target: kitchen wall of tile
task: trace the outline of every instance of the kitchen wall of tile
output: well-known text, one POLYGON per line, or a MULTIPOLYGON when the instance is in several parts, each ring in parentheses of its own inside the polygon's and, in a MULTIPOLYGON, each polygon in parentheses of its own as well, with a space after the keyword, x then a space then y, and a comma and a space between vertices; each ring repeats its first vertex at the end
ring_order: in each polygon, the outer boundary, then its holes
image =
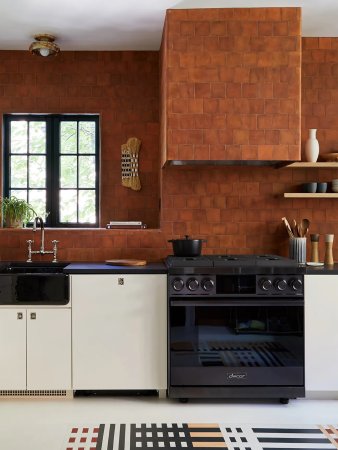
POLYGON ((151 227, 159 227, 159 154, 158 150, 159 128, 159 106, 158 102, 159 78, 159 52, 62 52, 55 58, 39 58, 26 51, 0 51, 0 113, 100 113, 101 122, 101 224, 105 225, 109 220, 141 220, 151 227), (134 136, 142 140, 142 145, 139 158, 142 169, 141 181, 143 190, 139 193, 121 186, 121 145, 134 136))
MULTIPOLYGON (((283 192, 293 192, 303 181, 328 181, 338 177, 337 170, 318 169, 304 170, 276 169, 265 167, 169 167, 159 170, 158 73, 158 52, 136 52, 99 52, 63 53, 63 60, 51 70, 48 61, 32 61, 27 52, 0 52, 0 112, 102 112, 102 156, 104 163, 102 216, 106 220, 126 209, 153 210, 152 225, 157 227, 158 199, 161 195, 161 223, 158 229, 138 230, 46 230, 46 242, 52 239, 60 239, 60 260, 92 261, 118 257, 137 257, 156 260, 169 254, 171 248, 166 239, 187 234, 208 239, 205 249, 206 253, 237 252, 275 252, 287 255, 287 236, 280 220, 282 216, 299 219, 305 217, 312 221, 311 232, 335 233, 334 257, 338 261, 338 199, 283 199, 283 192), (121 191, 119 178, 120 146, 132 133, 144 140, 144 160, 150 185, 139 193, 121 191), (85 97, 86 89, 74 88, 80 82, 89 88, 90 96, 85 97), (115 83, 126 83, 122 90, 115 90, 115 83), (134 68, 128 77, 122 67, 134 68), (142 69, 149 75, 142 82, 142 69), (143 96, 149 100, 143 110, 143 96), (130 90, 133 94, 134 102, 130 102, 130 90), (103 93, 96 97, 92 94, 97 91, 103 93), (60 73, 64 84, 60 87, 60 73), (161 177, 160 189, 158 183, 159 173, 161 177)), ((338 68, 338 38, 303 38, 302 89, 302 142, 306 141, 308 128, 317 128, 322 153, 335 150, 338 143, 338 68)), ((32 230, 0 230, 0 256, 2 260, 11 259, 25 260, 26 255, 26 239, 32 238, 32 230)), ((320 244, 320 257, 323 258, 323 238, 320 244)))
MULTIPOLYGON (((320 145, 320 153, 338 151, 338 38, 302 38, 302 142, 304 143, 308 136, 308 129, 313 128, 318 129, 317 135, 320 145)), ((333 178, 338 178, 337 172, 333 178)))

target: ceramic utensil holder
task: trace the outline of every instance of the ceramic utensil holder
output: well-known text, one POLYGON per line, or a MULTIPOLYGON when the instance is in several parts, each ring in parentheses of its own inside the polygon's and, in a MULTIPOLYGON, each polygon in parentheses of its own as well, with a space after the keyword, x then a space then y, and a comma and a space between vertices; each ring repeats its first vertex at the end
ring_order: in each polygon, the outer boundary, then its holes
POLYGON ((326 234, 325 237, 325 251, 324 264, 327 265, 334 265, 333 252, 333 248, 332 250, 333 245, 334 235, 332 234, 326 234))
POLYGON ((305 237, 297 237, 293 238, 289 238, 289 256, 290 258, 295 260, 301 265, 305 265, 306 263, 306 246, 307 238, 305 237))
POLYGON ((319 255, 318 251, 319 239, 319 234, 312 234, 310 235, 311 245, 311 257, 310 261, 313 262, 319 262, 319 255))

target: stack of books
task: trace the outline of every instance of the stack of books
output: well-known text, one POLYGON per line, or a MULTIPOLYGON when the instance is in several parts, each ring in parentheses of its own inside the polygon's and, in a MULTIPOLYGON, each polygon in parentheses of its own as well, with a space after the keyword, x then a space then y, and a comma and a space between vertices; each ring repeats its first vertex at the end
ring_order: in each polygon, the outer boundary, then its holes
POLYGON ((140 221, 110 221, 106 226, 107 229, 143 229, 147 228, 147 225, 140 221))

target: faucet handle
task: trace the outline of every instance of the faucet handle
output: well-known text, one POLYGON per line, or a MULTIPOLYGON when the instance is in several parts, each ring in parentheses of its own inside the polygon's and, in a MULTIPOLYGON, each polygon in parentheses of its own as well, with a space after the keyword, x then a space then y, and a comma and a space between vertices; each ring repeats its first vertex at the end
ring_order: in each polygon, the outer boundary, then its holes
POLYGON ((58 262, 57 259, 57 244, 60 242, 57 240, 52 240, 53 248, 53 258, 52 262, 58 262))
POLYGON ((25 241, 28 243, 28 255, 27 262, 32 262, 31 255, 32 257, 32 243, 34 243, 34 240, 29 240, 25 241))

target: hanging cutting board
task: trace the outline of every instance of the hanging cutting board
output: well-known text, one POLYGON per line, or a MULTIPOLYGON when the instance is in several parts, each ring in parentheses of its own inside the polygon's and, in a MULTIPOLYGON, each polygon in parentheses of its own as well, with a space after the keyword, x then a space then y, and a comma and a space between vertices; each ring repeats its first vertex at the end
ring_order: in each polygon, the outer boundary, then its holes
POLYGON ((113 259, 109 260, 105 260, 106 264, 110 265, 125 266, 143 266, 147 264, 147 262, 146 260, 126 259, 113 259))

